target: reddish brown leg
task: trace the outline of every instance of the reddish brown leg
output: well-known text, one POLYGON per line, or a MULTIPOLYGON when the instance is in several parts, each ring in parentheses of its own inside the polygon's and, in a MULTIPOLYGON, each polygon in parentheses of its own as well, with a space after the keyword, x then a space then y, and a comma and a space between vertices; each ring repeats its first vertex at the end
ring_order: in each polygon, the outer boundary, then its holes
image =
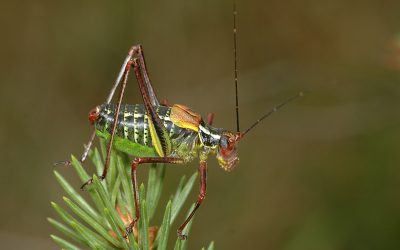
POLYGON ((207 120, 209 125, 212 125, 214 118, 214 113, 209 113, 207 116, 207 120))
MULTIPOLYGON (((110 103, 118 86, 122 81, 126 73, 126 67, 127 65, 132 59, 133 54, 138 52, 140 46, 134 46, 132 47, 131 47, 122 65, 121 69, 113 86, 110 91, 110 92, 106 100, 106 103, 110 103)), ((91 136, 88 143, 85 145, 85 149, 80 159, 80 162, 83 163, 87 157, 88 154, 93 143, 95 136, 95 131, 94 131, 91 136)), ((54 163, 55 167, 57 165, 71 165, 71 163, 68 159, 67 161, 61 161, 54 163)))
MULTIPOLYGON (((148 114, 149 114, 154 125, 159 139, 163 148, 164 155, 170 152, 170 145, 168 133, 156 112, 154 107, 159 105, 159 102, 154 91, 149 78, 141 45, 138 45, 131 48, 127 57, 125 60, 126 65, 124 70, 120 72, 117 81, 112 90, 107 101, 108 102, 110 101, 114 91, 120 80, 123 79, 120 93, 117 104, 117 108, 115 112, 113 128, 112 128, 110 140, 107 149, 107 154, 104 169, 100 179, 101 180, 105 179, 107 174, 111 155, 111 151, 117 124, 117 121, 122 100, 128 77, 131 67, 133 66, 137 80, 139 84, 139 88, 148 114)), ((87 185, 90 184, 94 181, 91 179, 82 185, 81 190, 87 185)))
POLYGON ((142 157, 140 158, 136 158, 132 161, 131 170, 132 183, 133 187, 135 204, 135 217, 133 220, 126 229, 126 231, 124 236, 125 238, 129 235, 128 234, 132 232, 133 227, 135 226, 137 222, 140 218, 139 199, 138 194, 138 188, 137 184, 136 171, 139 164, 148 163, 164 163, 177 164, 181 164, 183 163, 183 159, 171 157, 142 157))
MULTIPOLYGON (((100 180, 104 180, 106 178, 110 161, 111 155, 112 146, 114 139, 117 123, 119 113, 121 104, 123 97, 129 74, 131 68, 133 63, 133 61, 129 61, 126 65, 120 92, 114 117, 114 123, 111 132, 110 140, 107 147, 107 153, 103 172, 101 176, 99 178, 100 180)), ((86 185, 90 185, 93 181, 93 179, 91 178, 81 186, 82 191, 86 185)))
POLYGON ((206 194, 207 176, 207 164, 205 161, 201 161, 199 166, 200 180, 200 191, 195 206, 187 218, 182 225, 178 228, 177 233, 178 237, 182 240, 186 240, 187 236, 182 234, 182 232, 186 226, 192 218, 204 199, 205 199, 206 194))
POLYGON ((166 106, 169 107, 170 106, 168 100, 167 99, 163 99, 160 103, 162 106, 166 106))
MULTIPOLYGON (((108 142, 107 153, 103 172, 99 179, 101 180, 105 179, 107 174, 111 155, 111 151, 117 124, 117 120, 129 73, 132 66, 133 66, 139 84, 139 88, 147 110, 155 124, 156 129, 158 134, 165 134, 167 133, 153 107, 159 105, 159 102, 154 91, 149 78, 141 45, 136 45, 131 48, 124 62, 125 67, 123 66, 111 91, 107 99, 107 103, 110 102, 118 85, 122 81, 121 89, 117 104, 117 108, 115 112, 114 122, 109 143, 108 142)), ((94 181, 91 179, 82 185, 81 190, 87 185, 90 184, 94 181)), ((164 136, 160 136, 160 140, 163 140, 164 136)), ((84 153, 85 159, 88 151, 84 153)))
MULTIPOLYGON (((144 53, 141 45, 137 45, 132 47, 132 50, 135 54, 135 56, 138 60, 140 70, 143 80, 143 85, 145 88, 147 92, 147 96, 149 99, 152 106, 158 106, 160 105, 157 97, 152 86, 149 76, 145 61, 144 53)), ((140 82, 139 85, 141 84, 140 82)))
POLYGON ((116 89, 121 82, 122 79, 125 73, 125 67, 133 58, 137 58, 140 62, 141 67, 144 80, 146 84, 147 92, 149 93, 149 97, 153 106, 158 106, 159 102, 151 84, 146 65, 143 52, 141 45, 136 45, 131 47, 126 58, 125 59, 122 67, 112 88, 106 101, 106 103, 110 103, 112 99, 116 89))
POLYGON ((140 58, 134 58, 133 63, 134 71, 138 82, 140 91, 142 96, 145 108, 148 115, 150 117, 155 129, 157 136, 160 141, 162 148, 163 156, 169 155, 171 148, 171 143, 169 137, 169 133, 164 126, 163 121, 159 117, 156 111, 156 109, 152 102, 151 94, 149 92, 152 90, 150 82, 147 83, 143 76, 146 71, 143 67, 140 58))

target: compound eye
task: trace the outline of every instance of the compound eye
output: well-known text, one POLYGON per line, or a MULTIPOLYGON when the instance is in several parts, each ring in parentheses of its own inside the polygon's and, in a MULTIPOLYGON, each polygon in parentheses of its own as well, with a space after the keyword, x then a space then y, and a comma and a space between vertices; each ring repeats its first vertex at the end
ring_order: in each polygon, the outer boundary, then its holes
POLYGON ((223 148, 227 148, 228 146, 228 139, 227 137, 223 135, 222 137, 221 135, 220 142, 220 146, 223 148))

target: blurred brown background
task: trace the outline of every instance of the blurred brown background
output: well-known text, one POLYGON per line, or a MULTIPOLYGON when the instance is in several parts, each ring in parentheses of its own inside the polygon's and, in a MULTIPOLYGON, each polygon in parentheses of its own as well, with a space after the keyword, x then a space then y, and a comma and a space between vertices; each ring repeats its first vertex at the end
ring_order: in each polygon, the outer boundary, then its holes
MULTIPOLYGON (((241 165, 229 175, 218 167, 214 159, 210 159, 208 195, 196 218, 190 237, 190 249, 197 249, 214 239, 217 249, 400 249, 399 155, 400 137, 399 97, 400 57, 400 1, 327 1, 323 0, 293 1, 251 1, 238 1, 238 56, 241 123, 243 130, 274 105, 301 90, 312 90, 305 97, 289 105, 256 128, 240 145, 241 165)), ((59 201, 64 194, 53 176, 52 162, 68 158, 70 154, 80 155, 91 131, 87 118, 88 110, 104 101, 129 47, 139 42, 143 45, 153 83, 160 98, 168 98, 170 102, 186 104, 205 116, 209 112, 215 112, 217 126, 235 130, 234 103, 231 1, 15 1, 3 2, 0 12, 1 40, 0 81, 1 123, 0 127, 1 173, 0 240, 3 249, 57 249, 48 234, 61 234, 47 224, 46 217, 57 217, 50 207, 50 201, 59 201)), ((170 166, 163 195, 168 197, 183 174, 190 175, 195 169, 195 163, 188 167, 170 166)), ((128 87, 127 103, 140 102, 136 84, 133 80, 128 87)), ((79 188, 80 183, 72 170, 60 167, 60 171, 79 188)), ((190 199, 195 199, 197 186, 190 199)))

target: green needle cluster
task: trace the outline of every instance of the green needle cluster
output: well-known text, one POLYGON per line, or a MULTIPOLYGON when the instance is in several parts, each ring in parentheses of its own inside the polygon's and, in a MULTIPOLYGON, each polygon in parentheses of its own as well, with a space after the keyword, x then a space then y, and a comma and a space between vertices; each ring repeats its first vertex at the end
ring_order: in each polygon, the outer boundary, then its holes
MULTIPOLYGON (((167 248, 169 238, 176 239, 174 250, 187 249, 187 240, 183 241, 178 239, 175 230, 171 231, 171 227, 193 187, 198 173, 194 173, 187 181, 185 175, 181 179, 175 193, 166 205, 161 225, 150 227, 150 223, 156 211, 161 196, 165 171, 165 166, 150 165, 147 188, 141 183, 139 193, 141 217, 135 228, 133 233, 129 234, 128 239, 123 238, 126 228, 135 215, 133 192, 130 170, 130 160, 126 154, 114 151, 111 158, 109 172, 105 181, 99 181, 97 175, 93 175, 93 183, 85 188, 92 201, 88 202, 82 195, 82 191, 76 189, 58 172, 54 171, 55 177, 67 194, 63 199, 68 210, 53 202, 51 204, 61 220, 48 218, 49 222, 67 238, 51 235, 54 241, 63 249, 71 250, 86 249, 117 249, 142 250, 153 249, 162 250, 167 248)), ((105 143, 101 142, 101 155, 96 147, 90 154, 90 159, 96 167, 98 173, 102 173, 105 150, 105 143)), ((91 177, 73 155, 71 162, 82 183, 86 181, 91 177)), ((188 235, 191 226, 192 220, 185 229, 184 234, 188 235)), ((212 241, 207 249, 215 249, 212 241)))

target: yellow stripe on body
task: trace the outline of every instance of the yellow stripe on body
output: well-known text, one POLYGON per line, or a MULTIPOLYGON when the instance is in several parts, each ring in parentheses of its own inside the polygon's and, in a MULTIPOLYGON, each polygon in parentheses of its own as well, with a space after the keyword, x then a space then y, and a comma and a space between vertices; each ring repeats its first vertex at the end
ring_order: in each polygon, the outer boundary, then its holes
POLYGON ((124 118, 123 116, 124 122, 124 138, 127 139, 128 137, 128 132, 129 134, 128 129, 127 122, 128 118, 132 116, 133 114, 129 112, 126 112, 125 110, 124 114, 124 118))
POLYGON ((137 144, 138 140, 138 134, 139 132, 136 125, 137 123, 137 110, 136 112, 137 106, 135 106, 134 109, 133 122, 134 136, 134 140, 137 144))
POLYGON ((164 157, 165 157, 160 140, 157 134, 153 123, 151 119, 148 119, 149 129, 152 140, 153 145, 156 151, 159 156, 164 157))

